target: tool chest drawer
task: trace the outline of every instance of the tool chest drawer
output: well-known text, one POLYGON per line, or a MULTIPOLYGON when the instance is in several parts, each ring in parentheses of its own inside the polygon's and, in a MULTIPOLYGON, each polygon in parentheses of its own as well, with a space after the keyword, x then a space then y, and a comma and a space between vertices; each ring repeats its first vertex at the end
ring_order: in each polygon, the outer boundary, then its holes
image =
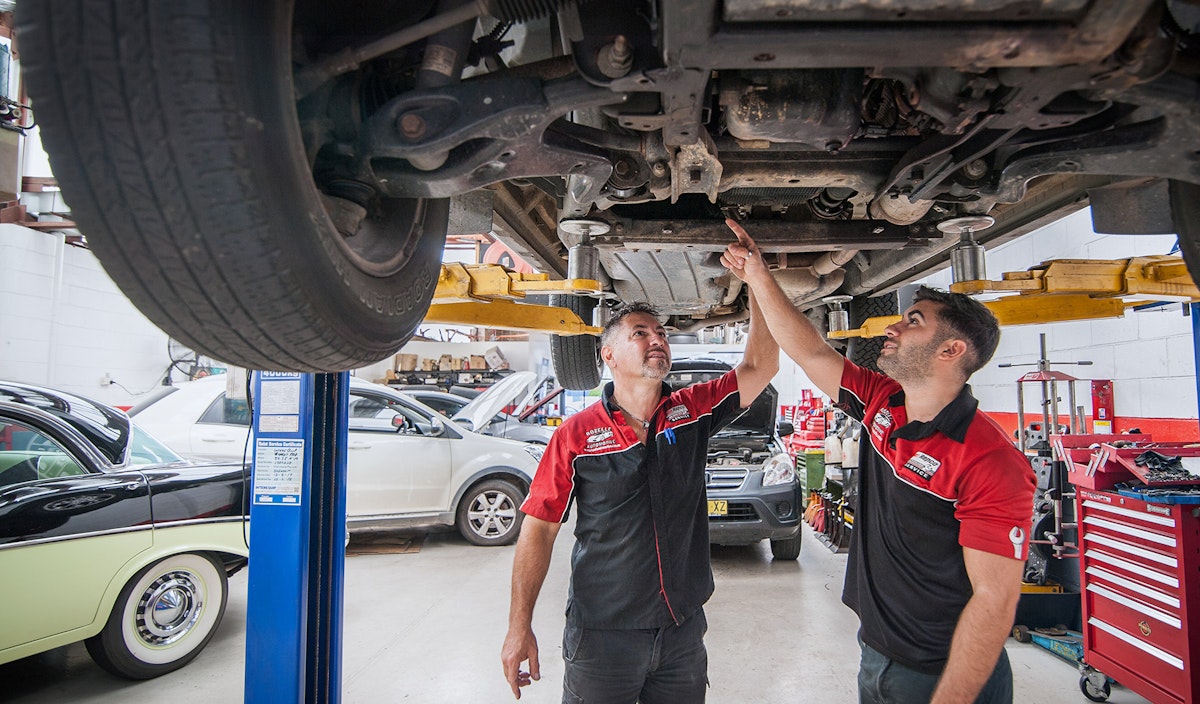
POLYGON ((1114 492, 1077 488, 1077 514, 1081 556, 1080 562, 1085 662, 1153 702, 1188 703, 1200 701, 1200 596, 1200 507, 1194 504, 1155 504, 1114 492))

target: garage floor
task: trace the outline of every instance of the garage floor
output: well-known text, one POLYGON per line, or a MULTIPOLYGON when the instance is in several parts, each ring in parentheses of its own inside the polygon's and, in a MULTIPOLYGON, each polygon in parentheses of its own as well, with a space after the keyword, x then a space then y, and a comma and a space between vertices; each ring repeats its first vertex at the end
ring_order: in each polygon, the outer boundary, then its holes
MULTIPOLYGON (((347 559, 343 702, 409 701, 423 704, 512 701, 500 669, 499 651, 506 627, 512 548, 486 549, 470 546, 454 533, 428 535, 419 553, 352 556, 347 559)), ((711 701, 715 704, 806 701, 839 704, 856 703, 857 619, 839 600, 846 555, 833 555, 806 530, 805 546, 798 562, 772 563, 766 545, 744 548, 715 547, 712 555, 718 590, 708 605, 711 701)), ((243 692, 246 573, 232 577, 229 605, 221 630, 196 661, 179 671, 150 682, 128 682, 111 677, 92 664, 81 643, 0 667, 0 701, 30 703, 157 701, 166 695, 175 704, 219 704, 241 701, 243 692)), ((535 617, 535 630, 542 644, 542 681, 525 690, 522 703, 547 704, 560 701, 562 664, 559 655, 571 538, 563 532, 535 617)), ((1015 701, 1024 704, 1087 703, 1078 689, 1076 669, 1042 649, 1008 641, 1015 677, 1015 701)), ((1146 700, 1118 686, 1109 701, 1115 704, 1130 704, 1146 700)))

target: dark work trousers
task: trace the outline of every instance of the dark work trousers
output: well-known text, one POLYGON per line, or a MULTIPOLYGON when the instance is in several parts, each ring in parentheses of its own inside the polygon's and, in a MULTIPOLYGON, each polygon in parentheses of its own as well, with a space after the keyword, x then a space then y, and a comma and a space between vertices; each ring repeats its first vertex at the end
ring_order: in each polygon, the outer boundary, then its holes
POLYGON ((616 630, 583 628, 572 624, 570 616, 564 632, 563 653, 565 665, 563 704, 687 704, 704 703, 707 689, 707 653, 702 639, 708 626, 702 609, 679 626, 672 625, 663 628, 616 630))
MULTIPOLYGON (((927 704, 931 698, 940 676, 919 672, 898 663, 864 644, 859 638, 862 652, 858 682, 860 704, 927 704)), ((991 675, 975 700, 975 704, 1012 704, 1013 698, 1012 673, 1007 653, 1002 649, 997 663, 991 675)))

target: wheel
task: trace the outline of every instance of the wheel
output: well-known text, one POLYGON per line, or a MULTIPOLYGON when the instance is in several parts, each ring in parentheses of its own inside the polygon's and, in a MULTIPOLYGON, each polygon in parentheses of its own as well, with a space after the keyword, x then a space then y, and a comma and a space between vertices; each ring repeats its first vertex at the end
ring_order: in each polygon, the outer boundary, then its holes
POLYGON ((213 636, 224 614, 227 598, 227 580, 224 568, 206 555, 185 553, 160 560, 139 572, 122 590, 102 631, 85 642, 86 648, 95 662, 110 673, 132 679, 150 679, 183 667, 197 656, 213 636))
POLYGON ((456 525, 461 534, 472 544, 483 546, 498 546, 511 544, 517 538, 523 514, 518 510, 524 499, 524 492, 511 482, 498 479, 490 479, 473 486, 464 496, 458 507, 456 525))
POLYGON ((1020 643, 1029 643, 1033 641, 1028 627, 1023 625, 1014 625, 1012 632, 1012 637, 1020 643))
POLYGON ((141 311, 172 338, 213 359, 257 370, 336 371, 360 367, 396 352, 423 319, 437 281, 448 216, 448 200, 383 199, 369 182, 346 177, 327 154, 353 139, 312 128, 325 113, 313 116, 302 135, 292 84, 292 47, 304 47, 303 28, 293 37, 292 2, 217 0, 199 5, 141 0, 113 4, 104 0, 25 2, 20 19, 24 70, 54 172, 82 233, 110 276, 141 311))
POLYGON ((801 552, 802 540, 801 534, 797 533, 796 537, 784 539, 773 539, 770 541, 772 556, 774 560, 794 560, 798 558, 801 552))
POLYGON ((1079 685, 1080 689, 1084 696, 1088 699, 1095 702, 1104 702, 1108 700, 1111 694, 1111 685, 1105 680, 1101 686, 1097 686, 1087 675, 1080 676, 1079 685))
MULTIPOLYGON (((867 318, 897 315, 899 311, 897 295, 893 292, 875 298, 856 297, 849 305, 850 325, 852 329, 861 327, 867 318)), ((882 337, 873 338, 850 338, 846 355, 849 360, 859 366, 878 372, 877 362, 886 338, 882 337)))
MULTIPOLYGON (((590 390, 597 387, 601 380, 601 361, 599 351, 599 338, 589 335, 564 336, 552 335, 550 342, 551 359, 557 383, 566 389, 579 390, 590 390)), ((580 296, 562 295, 551 295, 550 305, 568 308, 581 317, 585 323, 590 323, 596 303, 594 299, 580 296)))

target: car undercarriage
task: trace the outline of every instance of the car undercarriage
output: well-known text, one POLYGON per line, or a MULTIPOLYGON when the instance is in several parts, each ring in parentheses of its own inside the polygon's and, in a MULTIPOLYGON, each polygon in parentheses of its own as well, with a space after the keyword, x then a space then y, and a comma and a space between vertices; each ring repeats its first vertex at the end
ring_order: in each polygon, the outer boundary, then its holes
MULTIPOLYGON (((492 216, 492 233, 535 267, 558 278, 586 274, 603 282, 605 297, 556 300, 584 315, 622 301, 651 300, 674 330, 690 331, 747 318, 746 294, 718 261, 731 236, 724 219, 740 220, 755 238, 794 304, 817 315, 828 296, 878 297, 948 264, 953 251, 1007 241, 1090 205, 1098 233, 1177 233, 1192 271, 1200 262, 1199 6, 1177 0, 987 0, 983 2, 828 0, 680 0, 285 3, 212 2, 196 13, 146 2, 139 13, 54 1, 18 8, 29 86, 53 166, 87 240, 127 294, 161 328, 212 357, 255 368, 327 371, 361 365, 392 353, 412 334, 431 296, 451 204, 492 216), (131 51, 121 36, 149 36, 146 52, 131 51), (69 37, 79 48, 50 51, 69 37), (112 216, 114 200, 133 214, 112 216)), ((594 339, 561 337, 554 344, 556 375, 570 388, 599 382, 594 339)))

